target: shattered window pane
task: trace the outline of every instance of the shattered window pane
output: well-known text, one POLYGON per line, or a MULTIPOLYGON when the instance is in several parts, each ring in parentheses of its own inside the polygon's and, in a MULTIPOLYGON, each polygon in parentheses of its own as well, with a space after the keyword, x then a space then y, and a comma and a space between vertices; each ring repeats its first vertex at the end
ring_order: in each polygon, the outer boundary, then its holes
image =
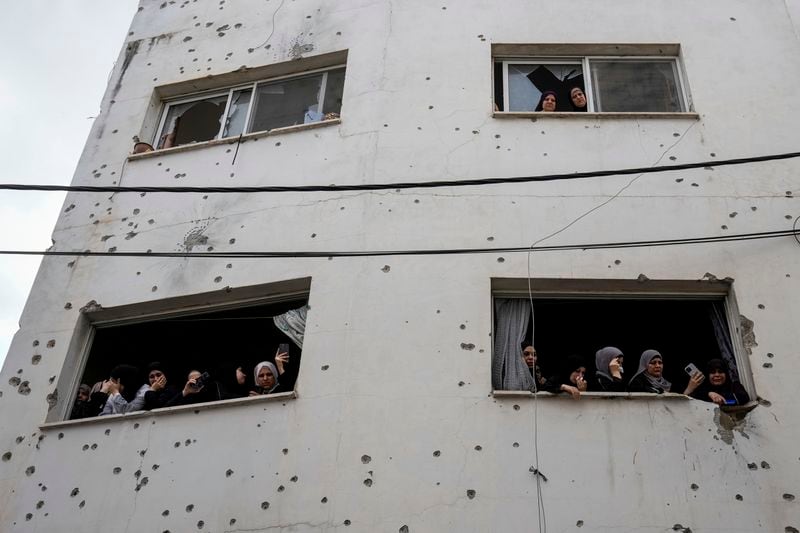
POLYGON ((270 130, 276 128, 320 121, 322 117, 322 112, 319 108, 322 74, 312 76, 276 82, 260 84, 256 87, 253 116, 250 131, 254 132, 270 130))
POLYGON ((553 90, 556 94, 556 111, 574 111, 570 99, 569 93, 572 88, 577 87, 584 91, 584 78, 581 63, 549 64, 522 64, 508 63, 509 102, 507 111, 514 111, 523 112, 536 110, 543 92, 553 90))
POLYGON ((171 105, 168 111, 162 136, 159 142, 159 148, 167 148, 195 142, 208 141, 217 138, 221 125, 221 120, 227 104, 228 95, 224 95, 181 104, 171 105))
POLYGON ((251 99, 252 89, 248 89, 234 92, 232 98, 229 109, 225 128, 223 133, 223 137, 237 136, 245 132, 245 123, 251 99))
POLYGON ((675 62, 671 60, 629 60, 591 60, 590 67, 592 74, 595 110, 601 112, 681 112, 686 110, 680 90, 675 62))

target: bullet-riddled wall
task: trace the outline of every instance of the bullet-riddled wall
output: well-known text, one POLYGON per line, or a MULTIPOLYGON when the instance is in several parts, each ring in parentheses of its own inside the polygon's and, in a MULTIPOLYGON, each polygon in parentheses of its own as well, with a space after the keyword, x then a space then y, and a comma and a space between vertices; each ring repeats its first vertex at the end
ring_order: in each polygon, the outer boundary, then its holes
MULTIPOLYGON (((524 247, 558 231, 542 244, 555 245, 696 237, 788 229, 799 214, 800 163, 792 159, 743 165, 572 180, 428 189, 224 194, 69 193, 54 232, 54 250, 129 252, 309 251, 320 258, 47 257, 43 261, 0 378, 0 529, 11 531, 537 531, 536 441, 544 512, 549 531, 795 531, 800 528, 798 426, 794 400, 798 376, 798 244, 792 237, 689 246, 520 253, 331 257, 329 252, 524 247), (649 279, 731 285, 737 352, 758 405, 733 417, 712 404, 683 398, 582 398, 492 394, 493 280, 528 278, 638 282, 644 292, 649 279), (89 335, 86 318, 99 309, 156 309, 166 301, 232 301, 265 287, 308 278, 309 313, 295 398, 64 423, 89 335)), ((74 185, 131 186, 231 186, 367 184, 540 175, 721 160, 796 151, 798 103, 800 9, 795 2, 554 2, 238 0, 141 1, 73 180, 74 185), (493 113, 493 44, 677 44, 691 112, 670 116, 507 117, 493 113), (347 63, 340 118, 322 124, 130 157, 133 136, 155 141, 163 97, 252 80, 252 73, 312 68, 325 56, 347 63)))

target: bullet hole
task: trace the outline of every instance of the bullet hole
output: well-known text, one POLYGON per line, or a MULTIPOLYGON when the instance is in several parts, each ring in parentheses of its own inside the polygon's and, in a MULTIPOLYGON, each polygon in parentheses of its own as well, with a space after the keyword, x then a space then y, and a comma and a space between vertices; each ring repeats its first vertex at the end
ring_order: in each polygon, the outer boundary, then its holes
POLYGON ((696 483, 692 483, 690 486, 691 489, 695 491, 696 491, 700 488, 699 487, 696 483))
POLYGON ((320 502, 324 504, 327 503, 328 499, 327 497, 323 497, 320 502))
POLYGON ((19 385, 21 382, 20 378, 15 376, 14 376, 9 379, 9 384, 15 387, 19 385))
POLYGON ((476 495, 476 491, 472 489, 468 489, 466 492, 467 496, 471 501, 472 498, 473 500, 476 495))
POLYGON ((28 476, 30 476, 34 474, 36 469, 35 470, 35 466, 30 466, 26 468, 25 473, 28 476))
POLYGON ((121 473, 122 470, 121 467, 115 467, 113 470, 113 474, 117 475, 121 473))
POLYGON ((58 437, 59 440, 63 439, 64 435, 64 433, 63 432, 59 432, 58 437))
POLYGON ((91 446, 91 449, 94 450, 96 449, 98 445, 95 443, 94 442, 91 446))
POLYGON ((85 451, 89 449, 89 445, 88 444, 84 444, 82 448, 82 451, 85 451))
POLYGON ((762 461, 760 464, 761 468, 764 469, 770 469, 771 467, 769 463, 765 461, 762 461))
POLYGON ((285 489, 286 488, 282 485, 280 485, 277 489, 278 492, 283 492, 285 489))
POLYGON ((192 504, 190 504, 186 506, 185 510, 187 513, 191 513, 193 511, 194 507, 194 505, 192 504))
POLYGON ((409 533, 409 529, 407 525, 404 525, 399 528, 399 533, 409 533))
POLYGON ((151 468, 152 468, 153 471, 159 470, 160 466, 159 464, 153 464, 151 468))
POLYGON ((793 195, 792 191, 786 191, 785 194, 786 197, 792 197, 793 195))
POLYGON ((518 448, 519 447, 519 443, 517 442, 515 442, 511 445, 515 448, 518 448))
POLYGON ((391 267, 388 265, 384 265, 383 269, 382 267, 381 270, 382 272, 387 273, 391 270, 391 267))
POLYGON ((748 463, 747 466, 749 470, 757 470, 758 468, 757 464, 755 463, 748 463))
POLYGON ((325 371, 329 369, 329 365, 322 365, 321 368, 322 371, 325 371))
POLYGON ((691 182, 691 186, 694 187, 699 187, 699 184, 693 182, 692 184, 691 182))
POLYGON ((369 464, 371 461, 371 457, 368 455, 362 455, 361 460, 362 463, 365 464, 369 464))
POLYGON ((2 461, 7 462, 12 458, 12 454, 11 452, 7 452, 2 455, 2 461))
POLYGON ((214 282, 216 283, 220 283, 221 282, 223 278, 220 276, 218 276, 214 278, 214 282))
POLYGON ((298 476, 295 475, 290 478, 290 481, 296 483, 298 480, 298 476))
POLYGON ((736 21, 737 19, 734 17, 730 17, 731 22, 732 21, 736 21))
POLYGON ((24 436, 17 436, 15 440, 16 444, 20 444, 24 439, 24 436))
POLYGON ((791 526, 786 526, 784 531, 786 532, 784 533, 800 533, 798 529, 791 526))
POLYGON ((166 509, 160 514, 164 517, 167 517, 170 513, 171 512, 167 509, 166 509))
POLYGON ((233 473, 234 471, 231 469, 227 469, 225 475, 226 477, 230 477, 233 473))
POLYGON ((498 263, 503 263, 505 261, 504 257, 498 257, 497 260, 498 263))
POLYGON ((363 484, 368 487, 371 487, 373 483, 372 479, 368 478, 366 479, 364 479, 363 484))
POLYGON ((474 447, 475 451, 480 451, 482 450, 482 446, 481 445, 477 445, 474 447))
POLYGON ((463 387, 465 384, 465 382, 463 381, 459 381, 458 384, 459 387, 463 387))
POLYGON ((30 521, 31 520, 33 516, 32 513, 27 513, 25 519, 26 521, 30 521))
POLYGON ((578 520, 576 523, 576 527, 582 527, 584 525, 584 521, 582 520, 578 520))
POLYGON ((203 529, 204 525, 204 521, 202 520, 201 520, 197 522, 197 528, 199 529, 203 529))
POLYGON ((441 451, 439 450, 435 450, 432 455, 434 456, 432 457, 440 457, 441 455, 441 451))
POLYGON ((75 487, 77 488, 73 488, 70 494, 70 497, 74 497, 78 495, 80 491, 79 492, 79 488, 75 487))
POLYGON ((349 526, 351 525, 351 521, 349 519, 345 519, 343 523, 345 526, 349 526))
POLYGON ((474 350, 475 346, 474 344, 470 343, 461 343, 460 345, 461 349, 469 351, 474 350))
POLYGON ((289 451, 288 448, 284 448, 282 451, 283 454, 286 455, 287 455, 289 451))
POLYGON ((45 502, 41 500, 39 500, 36 505, 36 509, 40 509, 44 506, 45 502))
POLYGON ((793 494, 789 493, 784 493, 782 496, 784 500, 788 501, 792 501, 796 498, 795 497, 793 494))
POLYGON ((134 476, 137 480, 141 475, 141 470, 137 470, 134 474, 134 476))
POLYGON ((234 518, 231 518, 229 521, 229 525, 232 526, 238 521, 234 518))
POLYGON ((48 347, 46 348, 52 348, 55 346, 56 342, 54 339, 52 339, 48 341, 46 346, 48 347))
POLYGON ((772 353, 768 353, 765 355, 769 358, 773 358, 774 356, 774 354, 772 353))
POLYGON ((156 292, 158 289, 158 287, 154 285, 153 287, 152 285, 151 292, 156 292))
POLYGON ((34 365, 38 365, 41 360, 42 356, 40 355, 33 355, 31 359, 31 364, 34 365))
POLYGON ((769 362, 764 362, 762 366, 765 368, 772 368, 773 366, 773 364, 769 362))

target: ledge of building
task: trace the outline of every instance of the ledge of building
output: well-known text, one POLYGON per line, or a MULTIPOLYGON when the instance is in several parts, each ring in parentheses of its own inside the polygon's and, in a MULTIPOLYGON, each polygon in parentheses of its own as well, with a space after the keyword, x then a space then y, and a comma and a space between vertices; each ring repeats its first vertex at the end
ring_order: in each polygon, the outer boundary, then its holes
POLYGON ((279 402, 297 398, 296 392, 290 392, 240 398, 236 398, 206 403, 185 405, 155 409, 148 411, 139 411, 123 414, 100 416, 88 418, 45 423, 38 425, 42 431, 82 426, 100 423, 110 423, 121 420, 136 420, 179 413, 196 412, 262 402, 279 402))
POLYGON ((128 154, 128 161, 136 161, 144 159, 148 159, 165 155, 197 150, 212 146, 227 145, 235 144, 257 139, 330 126, 341 123, 341 118, 337 118, 305 124, 301 124, 246 134, 241 136, 229 137, 207 141, 187 144, 169 148, 155 150, 138 154, 128 154))
MULTIPOLYGON (((636 392, 581 392, 581 398, 599 399, 646 400, 693 400, 690 397, 682 394, 672 393, 657 394, 636 392)), ((555 398, 559 398, 572 399, 572 396, 566 393, 555 394, 548 392, 539 392, 535 394, 529 391, 516 391, 494 390, 492 395, 496 398, 540 398, 544 399, 555 398)))
POLYGON ((633 119, 683 119, 700 120, 700 114, 693 112, 505 112, 495 111, 492 115, 493 118, 504 119, 530 119, 534 120, 543 119, 561 119, 565 118, 574 119, 624 119, 628 118, 633 119))

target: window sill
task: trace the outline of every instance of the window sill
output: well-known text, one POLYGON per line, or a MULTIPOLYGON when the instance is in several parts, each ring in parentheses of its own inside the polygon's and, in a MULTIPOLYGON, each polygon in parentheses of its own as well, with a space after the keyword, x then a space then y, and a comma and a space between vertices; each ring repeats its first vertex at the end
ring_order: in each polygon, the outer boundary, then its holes
MULTIPOLYGON (((682 394, 672 393, 659 394, 635 392, 598 392, 581 392, 581 398, 588 398, 612 400, 612 399, 633 400, 692 400, 693 398, 682 394)), ((492 395, 496 398, 522 398, 526 397, 549 398, 562 398, 572 400, 572 395, 565 393, 556 394, 548 392, 540 392, 535 394, 529 391, 515 391, 495 390, 492 395)))
POLYGON ((627 118, 636 119, 642 119, 646 118, 651 119, 686 119, 699 120, 700 114, 693 112, 500 112, 494 111, 491 117, 501 119, 520 118, 531 119, 535 120, 541 118, 555 118, 560 119, 564 118, 575 119, 585 118, 600 119, 623 119, 627 118))
POLYGON ((272 129, 272 130, 251 133, 240 136, 230 137, 208 141, 187 144, 169 148, 153 150, 154 151, 128 155, 128 161, 135 161, 157 157, 163 155, 179 153, 201 149, 212 146, 229 145, 272 136, 308 130, 335 125, 341 123, 341 118, 337 118, 305 124, 301 124, 272 129))
POLYGON ((148 411, 138 411, 124 414, 100 416, 90 418, 42 423, 39 427, 42 431, 81 426, 92 424, 113 422, 119 420, 145 419, 154 416, 159 416, 177 413, 196 412, 247 404, 265 402, 278 402, 297 398, 296 393, 293 391, 284 393, 251 397, 237 398, 208 403, 185 405, 155 409, 148 411))

